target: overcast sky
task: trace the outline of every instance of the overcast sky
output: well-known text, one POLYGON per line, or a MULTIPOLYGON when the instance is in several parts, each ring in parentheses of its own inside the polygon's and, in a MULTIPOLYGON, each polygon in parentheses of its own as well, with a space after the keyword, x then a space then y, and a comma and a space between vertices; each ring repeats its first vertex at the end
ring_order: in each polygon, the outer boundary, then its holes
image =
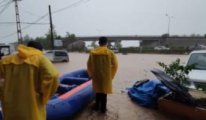
MULTIPOLYGON (((53 24, 55 25, 55 29, 60 36, 65 36, 67 32, 76 34, 78 36, 120 35, 161 35, 168 32, 168 22, 169 20, 167 15, 172 16, 170 26, 170 35, 189 35, 194 33, 202 35, 206 33, 206 0, 23 0, 19 2, 19 9, 21 22, 34 22, 43 16, 48 13, 48 5, 51 5, 52 10, 53 24)), ((0 24, 0 43, 5 42, 5 43, 17 41, 16 28, 16 24, 0 24)), ((0 23, 5 22, 15 22, 15 14, 14 3, 9 4, 9 6, 5 8, 5 4, 10 0, 0 0, 0 23)), ((28 35, 34 38, 38 36, 44 36, 48 32, 49 28, 49 24, 39 25, 32 25, 28 27, 24 24, 21 24, 22 28, 25 28, 22 31, 23 36, 28 35)), ((47 14, 45 17, 37 22, 42 23, 49 23, 49 17, 47 14)))

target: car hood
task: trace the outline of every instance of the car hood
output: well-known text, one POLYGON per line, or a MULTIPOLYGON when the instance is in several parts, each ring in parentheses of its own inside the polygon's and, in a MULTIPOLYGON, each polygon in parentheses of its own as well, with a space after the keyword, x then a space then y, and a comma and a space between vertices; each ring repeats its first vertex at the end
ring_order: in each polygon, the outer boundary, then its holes
POLYGON ((202 83, 206 83, 206 71, 204 70, 194 70, 190 71, 189 75, 188 73, 189 81, 202 83))

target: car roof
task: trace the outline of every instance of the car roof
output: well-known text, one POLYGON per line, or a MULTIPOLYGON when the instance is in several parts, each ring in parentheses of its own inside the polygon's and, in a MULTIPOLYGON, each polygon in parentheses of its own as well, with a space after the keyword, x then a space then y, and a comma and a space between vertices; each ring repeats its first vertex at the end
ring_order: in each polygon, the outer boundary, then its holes
POLYGON ((189 54, 198 53, 206 53, 206 50, 196 50, 194 51, 193 51, 189 54))

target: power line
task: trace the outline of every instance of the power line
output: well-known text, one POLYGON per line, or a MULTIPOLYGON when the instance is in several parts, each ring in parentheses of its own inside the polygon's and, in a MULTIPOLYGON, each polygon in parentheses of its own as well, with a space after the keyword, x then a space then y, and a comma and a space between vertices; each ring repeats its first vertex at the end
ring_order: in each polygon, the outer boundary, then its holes
POLYGON ((7 8, 8 8, 10 4, 11 6, 12 1, 9 1, 3 8, 0 12, 1 15, 6 9, 7 8))
POLYGON ((7 3, 5 3, 1 5, 0 4, 0 8, 5 7, 5 5, 9 4, 7 3))
MULTIPOLYGON (((47 12, 46 14, 42 16, 38 19, 31 23, 36 23, 40 21, 49 15, 47 12)), ((33 25, 34 24, 29 24, 31 25, 28 25, 22 28, 22 29, 26 29, 33 25)))
MULTIPOLYGON (((47 16, 48 16, 48 13, 46 13, 46 14, 42 16, 38 19, 31 23, 36 23, 43 19, 47 16)), ((7 38, 12 36, 16 34, 16 32, 12 32, 14 33, 11 33, 2 37, 1 39, 7 38)), ((28 25, 22 28, 22 30, 23 30, 28 28, 32 25, 34 24, 29 24, 31 25, 28 25)))
POLYGON ((11 33, 2 37, 1 39, 7 38, 13 36, 15 33, 16 35, 16 32, 12 32, 14 33, 11 33))
POLYGON ((41 16, 29 11, 30 10, 25 10, 25 7, 24 9, 20 8, 21 11, 28 14, 32 16, 41 17, 41 16))
MULTIPOLYGON (((65 10, 70 8, 75 7, 81 4, 83 1, 88 2, 91 0, 84 1, 86 0, 80 0, 78 1, 63 8, 57 10, 51 13, 53 13, 54 14, 65 10)), ((46 14, 42 16, 33 22, 31 23, 36 23, 43 19, 49 15, 47 12, 46 14)), ((7 38, 13 36, 15 33, 16 35, 16 32, 12 32, 14 33, 11 33, 2 37, 1 39, 7 38)), ((30 24, 22 28, 22 30, 29 28, 31 26, 35 24, 30 24)))
POLYGON ((40 16, 33 13, 29 11, 25 10, 21 10, 21 11, 26 13, 32 16, 40 17, 40 16))
MULTIPOLYGON (((79 5, 84 1, 86 0, 80 0, 76 2, 65 7, 58 10, 51 12, 54 14, 65 10, 70 8, 75 7, 79 5)), ((86 2, 90 1, 91 0, 87 0, 86 2)))
POLYGON ((6 0, 2 0, 0 3, 1 4, 5 2, 6 2, 6 0))
POLYGON ((12 0, 8 0, 8 1, 5 0, 1 2, 0 3, 1 4, 0 7, 5 7, 8 3, 12 3, 12 0), (6 2, 6 3, 5 4, 5 2, 6 2))
MULTIPOLYGON (((29 24, 42 25, 48 25, 50 23, 41 23, 29 22, 19 22, 22 24, 29 24)), ((12 24, 16 24, 16 22, 0 22, 0 24, 7 24, 5 25, 12 24)))

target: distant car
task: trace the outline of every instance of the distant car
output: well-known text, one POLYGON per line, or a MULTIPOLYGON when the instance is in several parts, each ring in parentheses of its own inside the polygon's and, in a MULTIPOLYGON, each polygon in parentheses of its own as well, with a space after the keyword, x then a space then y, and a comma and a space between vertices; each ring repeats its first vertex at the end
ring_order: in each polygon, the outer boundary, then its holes
POLYGON ((114 53, 118 53, 120 51, 117 49, 111 49, 114 53))
POLYGON ((115 52, 113 53, 118 53, 120 51, 117 49, 112 50, 115 52))
POLYGON ((69 56, 67 51, 65 50, 47 50, 46 52, 45 50, 45 55, 53 62, 69 62, 69 56))
POLYGON ((205 89, 206 87, 206 50, 197 50, 199 51, 194 51, 190 53, 188 59, 186 63, 186 65, 196 64, 194 69, 191 69, 193 70, 189 72, 188 76, 189 80, 195 88, 200 88, 205 87, 202 89, 205 89))
POLYGON ((163 46, 158 46, 154 47, 154 50, 170 50, 170 48, 163 46))

